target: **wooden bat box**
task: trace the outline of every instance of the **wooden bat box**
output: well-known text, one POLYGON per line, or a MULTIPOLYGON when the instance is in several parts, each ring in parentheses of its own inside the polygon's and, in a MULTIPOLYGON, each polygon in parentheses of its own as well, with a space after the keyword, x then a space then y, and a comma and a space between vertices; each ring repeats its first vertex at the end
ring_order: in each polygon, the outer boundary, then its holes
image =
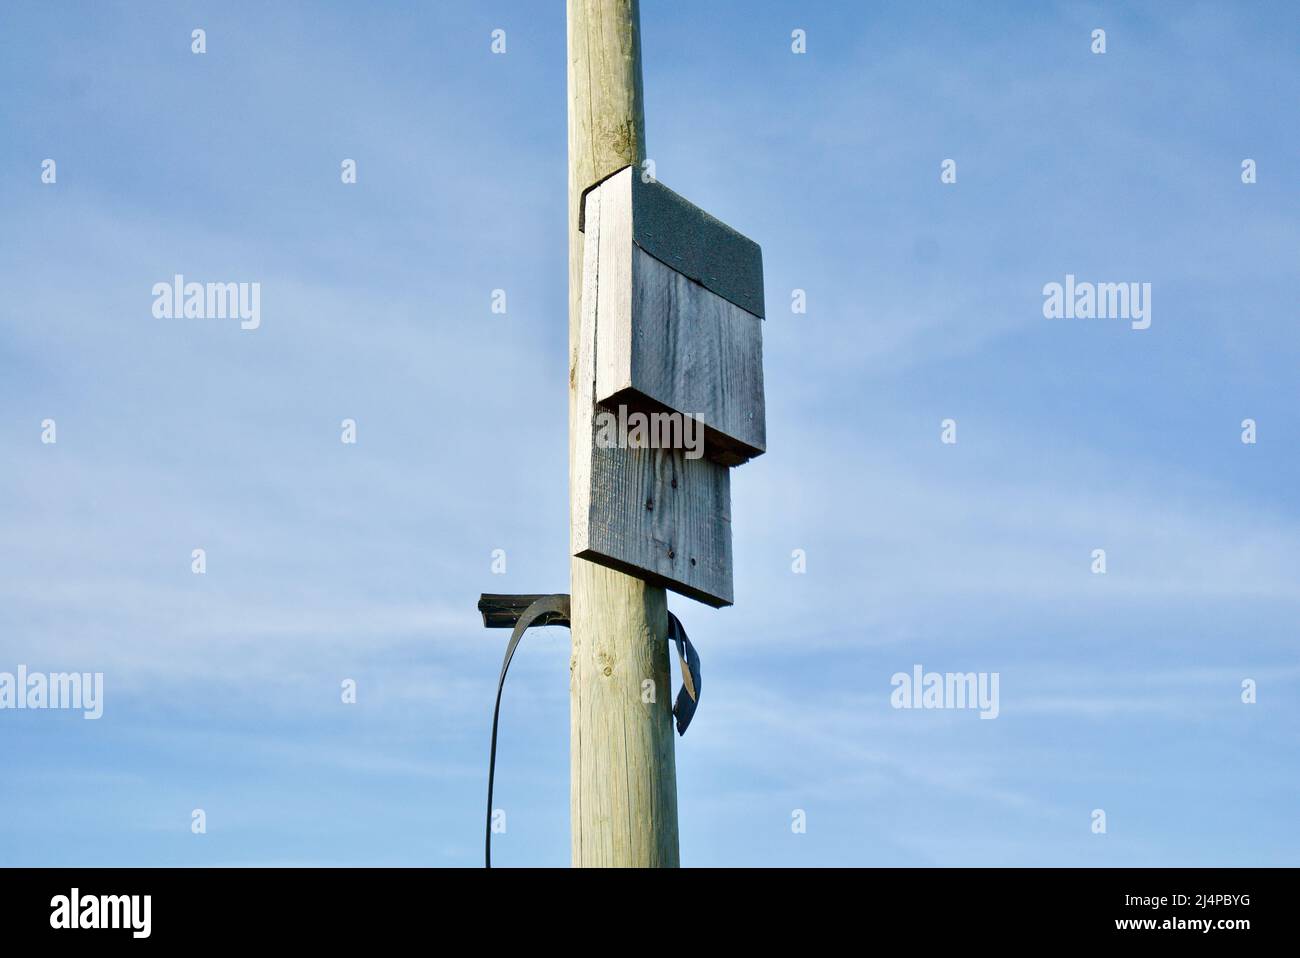
POLYGON ((581 217, 585 241, 576 402, 591 409, 591 441, 574 443, 572 554, 624 571, 715 606, 733 603, 729 468, 766 451, 761 342, 763 301, 761 250, 757 245, 656 182, 643 183, 638 171, 629 166, 598 184, 585 194, 581 217), (639 414, 653 425, 639 436, 625 428, 639 414), (675 418, 671 442, 653 427, 675 418))
POLYGON ((706 455, 724 464, 734 466, 766 451, 762 354, 763 286, 761 248, 659 183, 647 182, 630 166, 588 190, 583 215, 595 196, 601 208, 599 315, 597 329, 595 401, 609 408, 697 415, 704 426, 706 455))

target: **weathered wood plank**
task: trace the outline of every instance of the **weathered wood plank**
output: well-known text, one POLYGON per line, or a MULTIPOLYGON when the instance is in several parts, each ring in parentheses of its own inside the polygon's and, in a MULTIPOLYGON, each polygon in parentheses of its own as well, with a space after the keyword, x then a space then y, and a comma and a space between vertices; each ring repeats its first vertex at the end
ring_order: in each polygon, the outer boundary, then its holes
POLYGON ((679 449, 595 449, 586 542, 575 542, 575 554, 636 575, 714 607, 733 604, 729 468, 707 459, 687 460, 679 449))
MULTIPOLYGON (((626 390, 668 407, 699 413, 705 426, 705 442, 714 459, 734 466, 766 451, 761 319, 711 292, 637 248, 633 251, 633 285, 631 370, 626 390)), ((603 403, 616 404, 621 400, 617 391, 603 403)))

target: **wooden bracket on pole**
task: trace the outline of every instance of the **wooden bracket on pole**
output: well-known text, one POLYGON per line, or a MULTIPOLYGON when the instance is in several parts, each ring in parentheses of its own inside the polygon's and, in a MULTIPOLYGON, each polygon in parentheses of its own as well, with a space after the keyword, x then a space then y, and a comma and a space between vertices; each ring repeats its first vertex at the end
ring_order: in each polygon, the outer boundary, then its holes
MULTIPOLYGON (((545 598, 547 594, 481 594, 477 607, 483 618, 484 627, 492 629, 512 629, 525 610, 537 600, 545 598)), ((553 625, 566 626, 570 624, 568 616, 559 612, 548 612, 539 617, 534 625, 540 626, 553 625)))

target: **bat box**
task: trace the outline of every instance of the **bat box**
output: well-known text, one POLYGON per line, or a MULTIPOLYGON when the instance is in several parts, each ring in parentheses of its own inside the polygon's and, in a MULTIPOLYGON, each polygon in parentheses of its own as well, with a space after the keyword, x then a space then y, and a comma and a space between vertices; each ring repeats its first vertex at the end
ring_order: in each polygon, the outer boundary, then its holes
POLYGON ((583 200, 582 227, 593 201, 600 206, 595 402, 611 410, 675 413, 693 417, 703 426, 705 455, 723 465, 737 465, 766 451, 762 349, 764 305, 761 247, 655 181, 645 182, 635 168, 627 167, 590 189, 583 200))
POLYGON ((629 166, 586 191, 580 221, 585 235, 581 320, 575 375, 577 427, 589 426, 589 441, 575 440, 570 470, 572 484, 571 547, 573 555, 623 571, 714 606, 731 605, 733 597, 729 468, 766 451, 761 342, 763 307, 761 248, 659 184, 642 182, 639 172, 629 166), (667 414, 682 425, 689 416, 695 433, 665 444, 663 432, 636 437, 625 428, 638 412, 644 420, 667 414))

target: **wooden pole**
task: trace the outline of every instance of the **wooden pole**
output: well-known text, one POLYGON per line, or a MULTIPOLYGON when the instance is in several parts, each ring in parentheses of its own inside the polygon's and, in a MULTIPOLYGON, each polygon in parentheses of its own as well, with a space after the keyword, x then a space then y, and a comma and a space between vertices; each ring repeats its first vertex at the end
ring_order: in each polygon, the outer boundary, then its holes
MULTIPOLYGON (((666 595, 662 588, 579 558, 571 559, 571 800, 572 862, 574 866, 678 867, 679 863, 674 749, 669 672, 666 595), (653 681, 654 702, 644 702, 643 682, 653 681)), ((567 0, 568 98, 569 358, 570 494, 573 498, 574 443, 590 443, 589 409, 576 400, 583 262, 583 235, 578 228, 580 203, 585 190, 624 166, 641 164, 645 157, 638 0, 567 0)))

